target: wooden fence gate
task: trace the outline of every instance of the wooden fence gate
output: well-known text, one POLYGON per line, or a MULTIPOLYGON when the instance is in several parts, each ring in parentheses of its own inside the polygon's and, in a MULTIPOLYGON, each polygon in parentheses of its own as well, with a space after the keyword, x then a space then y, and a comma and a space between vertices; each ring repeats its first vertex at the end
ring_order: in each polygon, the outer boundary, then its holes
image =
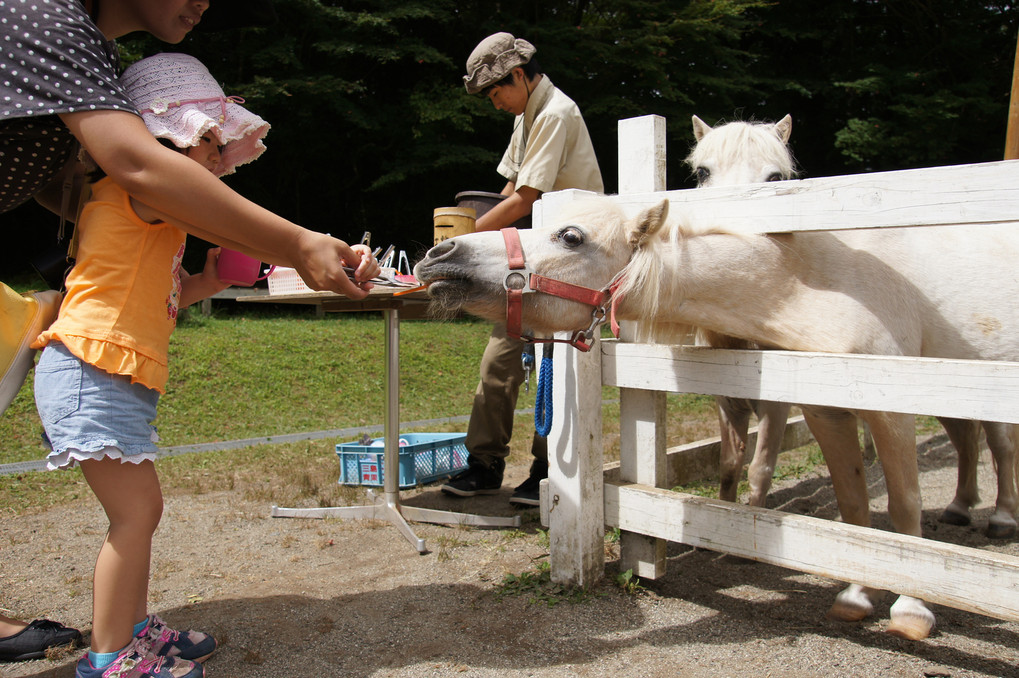
MULTIPOLYGON (((621 568, 651 580, 665 574, 665 542, 672 541, 744 557, 846 582, 858 583, 1005 620, 1019 621, 1019 558, 898 534, 672 492, 666 488, 665 392, 698 393, 764 400, 1019 423, 1019 363, 773 351, 742 351, 640 344, 613 340, 598 342, 589 354, 562 347, 555 351, 549 480, 542 485, 542 517, 550 529, 551 576, 555 582, 587 586, 604 575, 604 535, 606 526, 621 529, 621 568), (602 446, 601 385, 620 388, 620 461, 618 469, 604 470, 602 446)), ((667 197, 675 210, 708 217, 730 229, 757 233, 864 228, 1013 222, 1019 229, 1019 161, 1014 161, 679 191, 664 191, 664 118, 648 116, 619 122, 620 194, 613 199, 630 215, 667 197)), ((550 222, 564 203, 586 196, 578 190, 544 195, 535 212, 535 227, 550 222)))

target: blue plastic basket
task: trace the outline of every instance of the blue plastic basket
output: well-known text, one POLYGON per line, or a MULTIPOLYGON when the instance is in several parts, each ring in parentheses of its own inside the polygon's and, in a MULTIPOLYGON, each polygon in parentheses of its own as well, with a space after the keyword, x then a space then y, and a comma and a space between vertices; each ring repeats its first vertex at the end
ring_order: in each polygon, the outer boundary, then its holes
MULTIPOLYGON (((399 487, 404 489, 446 478, 466 468, 468 452, 464 443, 466 435, 457 433, 408 433, 400 436, 401 445, 399 449, 399 487)), ((356 443, 336 444, 336 450, 340 463, 340 484, 353 485, 384 486, 384 461, 383 438, 375 438, 369 446, 356 443)))

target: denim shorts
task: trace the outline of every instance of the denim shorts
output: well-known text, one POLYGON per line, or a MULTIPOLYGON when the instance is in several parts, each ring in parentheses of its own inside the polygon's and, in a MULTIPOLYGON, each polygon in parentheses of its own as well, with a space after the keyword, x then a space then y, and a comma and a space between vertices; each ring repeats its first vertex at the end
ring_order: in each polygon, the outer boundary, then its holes
POLYGON ((49 468, 73 467, 76 461, 112 457, 135 463, 154 459, 157 451, 155 430, 151 422, 155 420, 159 393, 140 384, 132 384, 129 376, 111 374, 81 360, 69 352, 62 343, 52 342, 44 349, 35 368, 34 388, 37 407, 52 451, 47 458, 49 468))

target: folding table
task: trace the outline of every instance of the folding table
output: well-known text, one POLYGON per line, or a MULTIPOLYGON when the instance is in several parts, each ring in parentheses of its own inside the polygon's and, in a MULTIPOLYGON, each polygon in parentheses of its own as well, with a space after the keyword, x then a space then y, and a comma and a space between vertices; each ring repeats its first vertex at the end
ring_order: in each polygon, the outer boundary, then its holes
POLYGON ((313 508, 281 508, 273 505, 271 516, 276 517, 371 519, 384 520, 393 524, 420 553, 428 553, 424 540, 417 537, 407 521, 452 525, 466 525, 482 527, 520 527, 520 515, 509 517, 486 516, 407 506, 400 504, 399 479, 399 331, 400 311, 406 308, 421 312, 427 303, 427 294, 423 291, 394 296, 399 288, 376 286, 365 299, 355 300, 330 292, 309 292, 267 295, 254 293, 238 297, 238 301, 269 303, 315 305, 327 312, 355 312, 382 311, 385 321, 384 344, 385 377, 384 400, 385 417, 384 423, 383 492, 381 496, 368 489, 371 504, 356 506, 313 508))

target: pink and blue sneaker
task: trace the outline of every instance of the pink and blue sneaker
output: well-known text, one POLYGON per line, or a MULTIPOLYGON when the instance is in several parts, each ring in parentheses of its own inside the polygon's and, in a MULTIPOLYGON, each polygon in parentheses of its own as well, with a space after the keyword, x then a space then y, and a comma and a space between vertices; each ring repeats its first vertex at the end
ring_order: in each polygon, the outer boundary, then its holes
POLYGON ((147 639, 135 637, 128 646, 121 651, 113 662, 103 667, 94 667, 87 653, 76 663, 75 678, 204 678, 204 666, 184 659, 152 655, 147 639))
POLYGON ((163 620, 155 613, 148 616, 148 623, 144 629, 138 633, 136 637, 144 640, 149 644, 151 653, 155 656, 160 657, 178 658, 198 663, 202 662, 214 653, 217 648, 217 643, 211 635, 196 631, 177 631, 169 628, 163 620))

